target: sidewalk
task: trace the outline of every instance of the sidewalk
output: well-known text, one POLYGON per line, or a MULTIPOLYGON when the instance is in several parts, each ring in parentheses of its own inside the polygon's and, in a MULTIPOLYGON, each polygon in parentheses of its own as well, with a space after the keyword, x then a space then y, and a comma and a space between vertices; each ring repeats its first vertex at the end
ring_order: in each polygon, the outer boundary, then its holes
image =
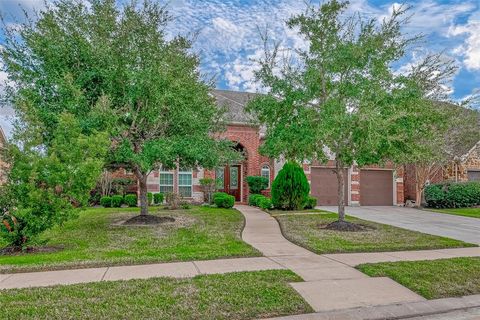
POLYGON ((236 208, 246 217, 246 225, 242 236, 245 241, 260 251, 267 257, 301 276, 306 282, 294 283, 290 284, 312 307, 317 312, 322 312, 354 308, 417 302, 425 302, 424 298, 386 277, 371 278, 352 267, 361 263, 387 261, 415 260, 449 258, 461 256, 480 256, 480 248, 436 250, 408 252, 366 253, 318 255, 292 243, 285 239, 281 233, 278 223, 274 218, 259 209, 247 206, 237 206, 236 208))

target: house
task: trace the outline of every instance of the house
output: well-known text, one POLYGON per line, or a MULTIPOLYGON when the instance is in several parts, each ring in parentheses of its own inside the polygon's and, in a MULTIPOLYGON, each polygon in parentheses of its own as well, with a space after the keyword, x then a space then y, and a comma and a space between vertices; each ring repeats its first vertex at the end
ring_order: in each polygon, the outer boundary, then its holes
MULTIPOLYGON (((263 129, 255 124, 245 111, 245 107, 248 101, 255 97, 254 93, 219 90, 213 90, 212 93, 220 106, 226 108, 227 124, 226 131, 221 135, 234 142, 236 149, 244 154, 245 159, 238 163, 220 167, 215 170, 177 168, 173 170, 158 170, 151 173, 147 180, 148 191, 154 193, 176 192, 189 200, 197 202, 203 201, 203 194, 199 179, 206 177, 215 178, 220 181, 219 189, 234 196, 237 202, 247 202, 249 193, 246 177, 253 175, 262 175, 269 180, 269 188, 277 172, 281 169, 283 162, 260 155, 258 151, 263 139, 263 129)), ((354 166, 345 169, 345 199, 347 204, 352 206, 365 205, 403 205, 404 201, 403 188, 403 167, 396 167, 392 165, 387 165, 383 167, 373 166, 361 168, 354 166)), ((311 186, 311 194, 318 199, 318 205, 336 205, 338 200, 337 195, 337 178, 333 171, 334 161, 330 161, 326 164, 314 163, 304 163, 303 168, 311 186)))

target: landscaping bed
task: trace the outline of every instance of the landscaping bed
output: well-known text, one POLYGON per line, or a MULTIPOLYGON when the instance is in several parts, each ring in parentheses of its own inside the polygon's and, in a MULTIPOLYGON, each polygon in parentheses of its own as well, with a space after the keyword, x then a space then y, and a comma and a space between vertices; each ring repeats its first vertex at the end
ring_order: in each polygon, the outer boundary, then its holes
POLYGON ((56 250, 32 250, 34 253, 8 254, 0 255, 0 272, 4 273, 102 266, 107 265, 120 265, 211 259, 230 257, 243 257, 262 256, 259 252, 241 240, 241 233, 244 223, 244 218, 237 210, 195 206, 187 210, 167 210, 160 208, 151 208, 151 213, 158 217, 172 217, 176 220, 156 225, 144 226, 140 224, 129 226, 122 224, 139 213, 139 208, 90 208, 81 213, 78 219, 70 220, 62 226, 53 228, 42 235, 42 244, 37 248, 56 248, 56 250))
POLYGON ((2 314, 10 319, 132 319, 252 319, 313 312, 311 308, 288 283, 302 281, 300 277, 288 270, 272 270, 268 271, 232 273, 221 275, 204 275, 189 279, 155 278, 151 279, 93 283, 43 288, 15 289, 0 291, 0 304, 2 308, 2 314))
POLYGON ((476 218, 480 218, 480 207, 474 207, 470 208, 462 208, 442 209, 426 209, 434 212, 441 213, 455 215, 469 217, 476 218))
POLYGON ((480 257, 472 257, 470 258, 458 258, 423 261, 391 262, 360 265, 356 268, 372 277, 388 277, 423 296, 428 299, 432 299, 480 294, 480 257))
POLYGON ((292 242, 319 254, 334 253, 363 252, 376 252, 433 249, 463 247, 471 247, 476 245, 463 242, 458 240, 416 232, 396 227, 368 221, 348 216, 346 218, 347 221, 360 225, 362 230, 354 232, 329 230, 325 227, 338 219, 338 215, 333 213, 328 214, 302 214, 280 215, 275 216, 279 223, 285 237, 292 242))

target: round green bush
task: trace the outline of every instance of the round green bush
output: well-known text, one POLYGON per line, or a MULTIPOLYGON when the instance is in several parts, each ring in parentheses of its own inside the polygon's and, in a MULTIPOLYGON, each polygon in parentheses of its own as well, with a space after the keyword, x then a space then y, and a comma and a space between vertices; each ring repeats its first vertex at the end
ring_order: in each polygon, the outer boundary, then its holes
POLYGON ((113 195, 111 199, 111 203, 112 207, 121 207, 121 206, 123 203, 123 196, 119 195, 113 195))
POLYGON ((124 200, 125 204, 129 206, 130 207, 136 207, 137 205, 137 195, 133 194, 127 194, 126 196, 125 194, 124 200))
POLYGON ((106 208, 108 208, 112 206, 112 198, 108 196, 104 196, 100 198, 100 205, 106 208))
POLYGON ((286 210, 299 210, 303 209, 310 191, 310 187, 306 176, 302 168, 298 163, 289 161, 283 167, 279 172, 272 185, 271 191, 272 197, 272 203, 275 208, 286 210))
POLYGON ((235 197, 227 194, 219 194, 214 197, 214 202, 217 207, 222 208, 232 208, 234 205, 235 201, 235 197))
POLYGON ((147 194, 148 205, 154 204, 153 203, 153 193, 149 192, 147 194))
POLYGON ((258 204, 258 205, 261 209, 266 210, 272 209, 272 203, 271 199, 264 196, 261 196, 263 197, 259 199, 258 204))
POLYGON ((162 204, 164 200, 164 194, 162 193, 156 193, 153 195, 154 199, 154 204, 162 204))
POLYGON ((307 199, 307 201, 304 207, 304 209, 314 209, 317 205, 317 199, 314 197, 309 196, 307 199))
POLYGON ((247 176, 246 180, 251 194, 261 194, 261 191, 267 189, 269 183, 268 179, 262 176, 247 176))
POLYGON ((263 197, 263 195, 259 194, 251 194, 248 199, 248 204, 251 206, 258 206, 258 202, 261 197, 263 197))

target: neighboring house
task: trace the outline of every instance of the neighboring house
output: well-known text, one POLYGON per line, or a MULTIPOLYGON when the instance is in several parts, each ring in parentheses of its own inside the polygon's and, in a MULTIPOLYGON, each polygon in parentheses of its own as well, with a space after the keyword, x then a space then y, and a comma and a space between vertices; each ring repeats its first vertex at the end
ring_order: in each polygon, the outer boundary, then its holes
POLYGON ((3 157, 3 151, 5 147, 7 142, 6 137, 3 130, 1 126, 0 127, 0 184, 1 184, 5 181, 5 177, 6 163, 3 157))
MULTIPOLYGON (((235 164, 225 166, 212 170, 180 168, 165 171, 161 170, 155 171, 150 174, 147 181, 149 192, 156 193, 178 192, 186 199, 199 202, 203 200, 203 193, 199 182, 201 178, 208 177, 219 179, 220 183, 220 190, 235 196, 236 201, 247 202, 249 192, 245 177, 253 175, 261 175, 267 177, 271 184, 274 178, 283 165, 283 161, 276 161, 260 155, 258 150, 263 140, 263 130, 252 121, 244 109, 248 101, 255 97, 254 93, 217 90, 212 91, 219 105, 227 109, 227 129, 221 135, 236 143, 235 148, 245 154, 245 160, 235 164)), ((372 166, 364 168, 353 167, 345 169, 347 173, 345 177, 346 203, 353 206, 360 205, 403 205, 404 201, 403 188, 403 168, 398 169, 389 165, 384 167, 372 166)), ((337 178, 333 171, 334 161, 329 161, 326 165, 318 164, 303 164, 304 170, 311 185, 311 192, 318 200, 318 205, 336 205, 338 200, 337 195, 337 178)))
MULTIPOLYGON (((438 167, 432 170, 433 173, 431 178, 429 179, 429 183, 452 182, 480 181, 480 141, 473 145, 461 145, 457 147, 455 151, 456 155, 453 160, 443 167, 438 167)), ((414 201, 415 199, 415 165, 406 165, 404 170, 405 194, 405 201, 409 200, 414 201)))

